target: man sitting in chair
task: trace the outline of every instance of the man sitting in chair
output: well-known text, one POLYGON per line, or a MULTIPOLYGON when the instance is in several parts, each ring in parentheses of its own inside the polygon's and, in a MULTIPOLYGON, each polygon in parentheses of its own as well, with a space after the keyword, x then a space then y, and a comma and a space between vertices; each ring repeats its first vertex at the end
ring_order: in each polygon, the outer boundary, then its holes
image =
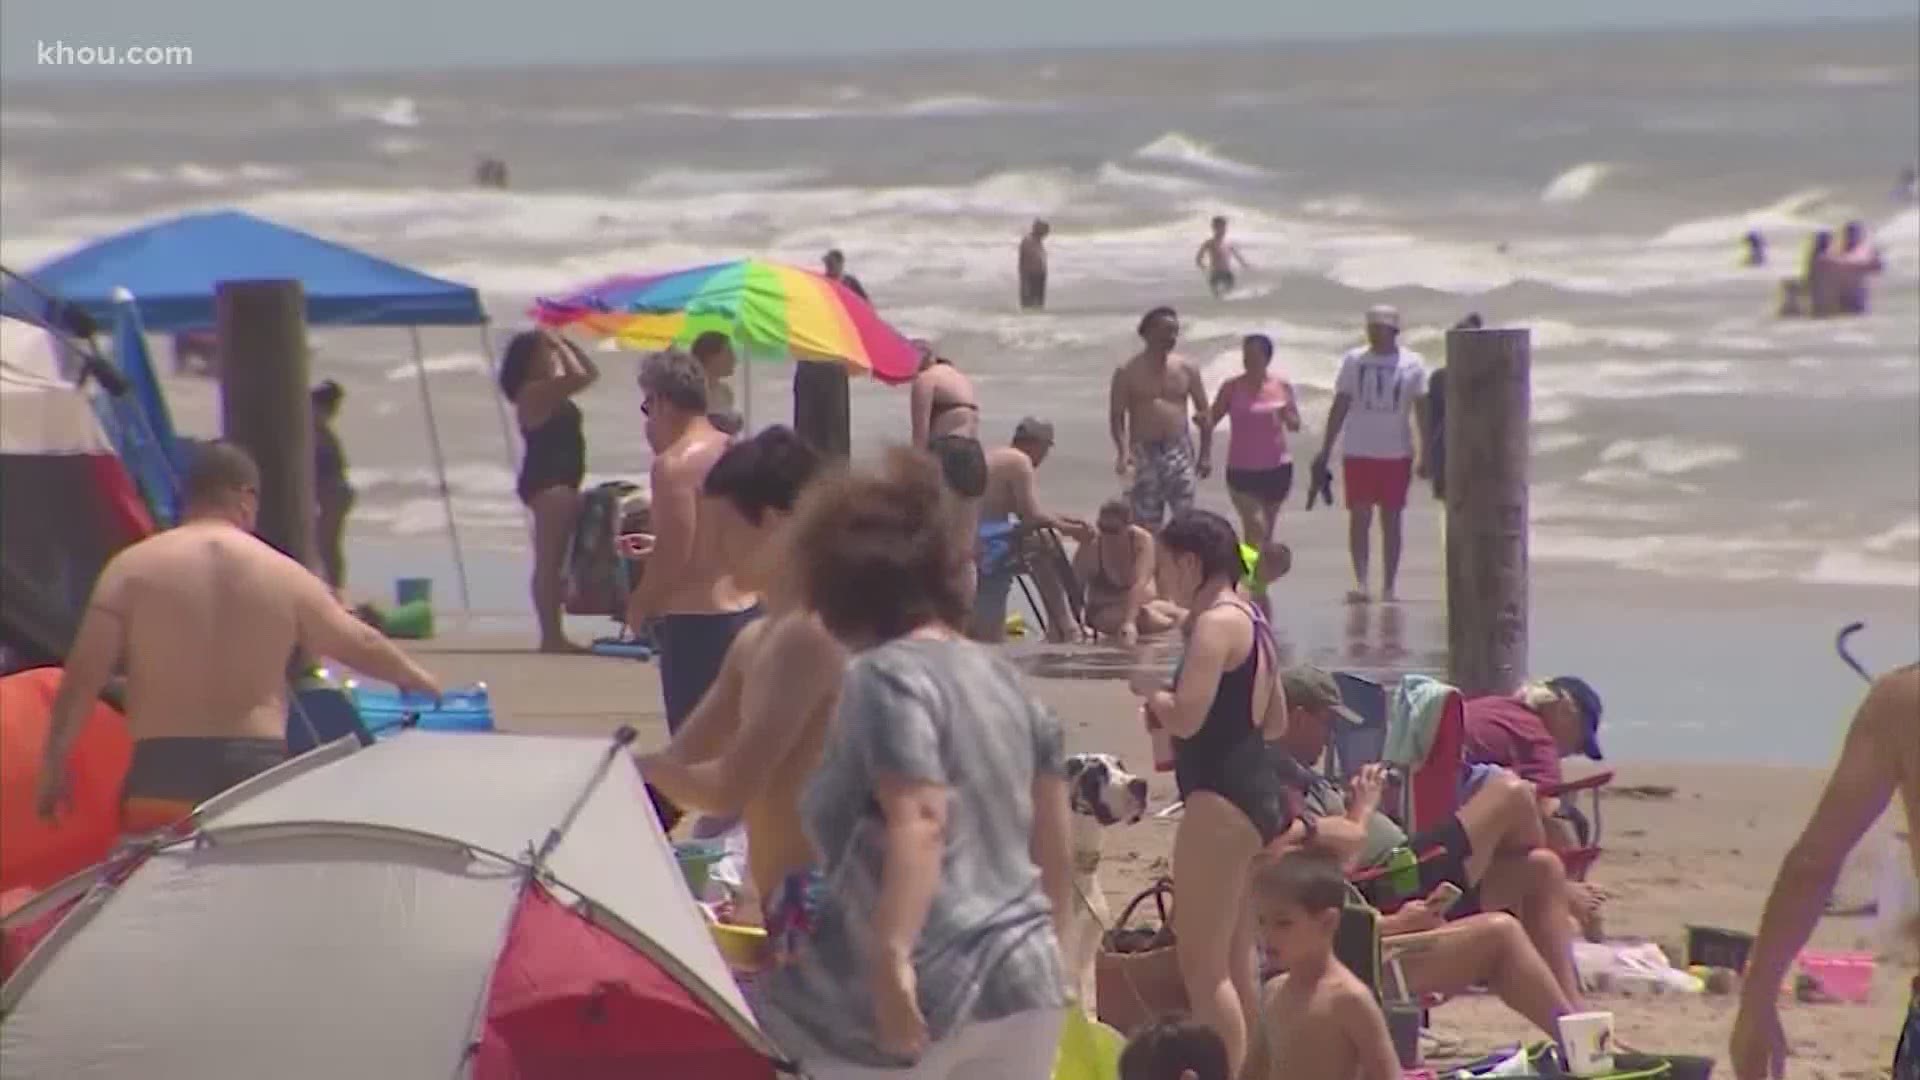
MULTIPOLYGON (((1362 770, 1369 783, 1356 783, 1352 797, 1313 771, 1329 744, 1332 724, 1363 722, 1345 705, 1337 681, 1326 671, 1302 664, 1282 673, 1290 722, 1284 739, 1270 745, 1277 767, 1315 825, 1312 845, 1340 859, 1348 872, 1385 868, 1402 849, 1420 856, 1437 849, 1440 853, 1417 864, 1417 888, 1402 893, 1397 874, 1382 874, 1363 884, 1361 890, 1375 906, 1392 907, 1406 896, 1426 896, 1443 882, 1450 882, 1464 893, 1453 914, 1463 915, 1478 911, 1510 911, 1517 917, 1568 1001, 1579 1005, 1579 985, 1572 959, 1573 922, 1567 876, 1560 858, 1547 846, 1534 785, 1505 769, 1491 772, 1449 819, 1412 837, 1382 811, 1379 770, 1362 770)), ((1431 912, 1409 904, 1410 914, 1395 913, 1382 921, 1383 935, 1432 928, 1431 912)))
POLYGON ((1034 534, 1039 530, 1052 529, 1084 541, 1093 535, 1092 528, 1080 520, 1042 510, 1037 497, 1036 470, 1047 458, 1055 441, 1052 423, 1028 416, 1017 424, 1010 445, 986 452, 987 484, 981 497, 976 552, 978 583, 970 635, 979 642, 998 642, 1005 639, 1008 597, 1015 578, 1024 570, 1031 570, 1041 591, 1049 627, 1058 627, 1065 641, 1076 623, 1065 590, 1066 583, 1056 575, 1050 557, 1026 558, 1041 541, 1034 534))

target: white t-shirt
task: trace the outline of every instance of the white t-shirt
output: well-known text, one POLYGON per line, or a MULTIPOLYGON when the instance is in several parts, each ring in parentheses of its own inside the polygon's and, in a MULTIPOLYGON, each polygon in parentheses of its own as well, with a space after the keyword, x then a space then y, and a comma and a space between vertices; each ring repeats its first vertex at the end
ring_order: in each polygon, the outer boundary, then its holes
POLYGON ((1344 456, 1361 458, 1406 459, 1414 458, 1414 434, 1411 414, 1416 400, 1426 395, 1428 372, 1422 356, 1402 347, 1393 354, 1375 354, 1367 348, 1356 348, 1342 357, 1335 392, 1349 396, 1349 408, 1343 428, 1344 456))

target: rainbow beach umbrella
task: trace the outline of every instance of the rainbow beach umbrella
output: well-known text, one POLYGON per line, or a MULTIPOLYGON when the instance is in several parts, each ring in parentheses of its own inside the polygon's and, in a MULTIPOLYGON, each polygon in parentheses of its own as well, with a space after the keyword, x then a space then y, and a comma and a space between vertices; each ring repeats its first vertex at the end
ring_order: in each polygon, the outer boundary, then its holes
POLYGON ((649 351, 687 344, 704 332, 726 332, 745 359, 838 362, 891 383, 909 382, 918 370, 919 353, 912 343, 878 317, 866 300, 826 276, 783 264, 748 258, 652 275, 616 276, 561 298, 537 300, 532 314, 541 324, 613 340, 625 347, 649 351))

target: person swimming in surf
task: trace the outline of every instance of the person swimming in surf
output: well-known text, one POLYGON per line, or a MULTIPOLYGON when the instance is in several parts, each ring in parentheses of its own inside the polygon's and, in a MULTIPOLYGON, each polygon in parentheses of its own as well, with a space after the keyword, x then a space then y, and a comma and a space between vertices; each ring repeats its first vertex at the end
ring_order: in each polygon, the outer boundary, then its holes
POLYGON ((1227 241, 1228 218, 1216 215, 1211 222, 1212 234, 1196 250, 1195 265, 1207 273, 1209 287, 1216 299, 1232 291, 1236 283, 1233 265, 1236 261, 1242 269, 1252 269, 1237 247, 1227 241))

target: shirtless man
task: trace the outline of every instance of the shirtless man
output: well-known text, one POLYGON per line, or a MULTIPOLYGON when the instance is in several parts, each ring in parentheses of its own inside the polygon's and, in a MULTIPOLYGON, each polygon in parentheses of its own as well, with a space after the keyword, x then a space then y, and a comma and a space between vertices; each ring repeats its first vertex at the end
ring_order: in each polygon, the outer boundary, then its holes
POLYGON ((1257 865, 1252 882, 1253 900, 1261 937, 1270 955, 1287 972, 1270 982, 1264 993, 1260 1019, 1269 1065, 1258 1075, 1275 1078, 1311 1077, 1317 1080, 1398 1080, 1402 1071, 1384 1015, 1372 991, 1335 956, 1334 944, 1348 887, 1338 861, 1324 855, 1297 850, 1257 865))
POLYGON ((818 860, 801 827, 800 798, 822 750, 847 653, 803 604, 788 556, 792 510, 802 490, 819 473, 821 458, 789 429, 776 425, 730 447, 709 472, 703 484, 711 535, 737 581, 764 593, 769 615, 744 628, 732 643, 716 681, 672 742, 661 751, 638 758, 644 777, 677 804, 712 815, 742 815, 748 835, 748 871, 768 926, 778 937, 801 928, 818 877, 810 872, 818 860))
MULTIPOLYGON (((1024 549, 1043 556, 1046 549, 1034 550, 1045 541, 1033 534, 1050 528, 1084 540, 1092 531, 1083 521, 1042 510, 1037 497, 1037 469, 1049 456, 1055 438, 1052 423, 1027 416, 1017 425, 1010 445, 986 453, 986 485, 980 503, 975 549, 978 580, 971 637, 984 642, 998 642, 1004 638, 1008 596, 1021 559, 1016 556, 1024 549)), ((1042 592, 1050 626, 1071 627, 1074 622, 1052 559, 1037 557, 1029 561, 1042 592)))
POLYGON ((1019 302, 1022 310, 1037 310, 1045 307, 1048 264, 1045 241, 1050 232, 1050 224, 1043 219, 1035 219, 1029 232, 1020 242, 1018 254, 1019 302))
POLYGON ((1131 646, 1140 635, 1162 633, 1178 625, 1186 618, 1186 611, 1170 601, 1156 599, 1154 580, 1155 552, 1153 534, 1133 522, 1131 508, 1124 499, 1112 499, 1100 506, 1095 533, 1077 546, 1071 566, 1084 593, 1087 627, 1097 635, 1131 646))
POLYGON ((637 628, 652 621, 668 730, 676 733, 716 678, 730 644, 743 626, 760 614, 757 596, 740 588, 728 574, 717 546, 702 528, 700 492, 707 473, 727 447, 730 439, 710 422, 706 372, 689 354, 673 349, 648 358, 639 375, 646 436, 655 456, 650 473, 652 545, 641 580, 628 601, 628 625, 637 628))
MULTIPOLYGON (((1886 810, 1896 793, 1904 804, 1909 852, 1915 874, 1920 876, 1920 663, 1880 675, 1855 714, 1830 781, 1803 833, 1786 857, 1769 897, 1743 982, 1744 990, 1730 1045, 1735 1080, 1760 1080, 1784 1076, 1789 1045, 1778 1014, 1778 987, 1823 915, 1824 907, 1852 849, 1886 810)), ((1920 1079, 1920 979, 1915 979, 1913 999, 1895 1053, 1890 1080, 1920 1079)), ((1911 943, 1920 944, 1919 923, 1908 928, 1911 943)))
POLYGON ((186 479, 183 521, 179 526, 134 544, 109 561, 95 585, 54 701, 38 796, 40 815, 52 817, 69 792, 68 757, 82 722, 117 667, 125 662, 127 722, 135 747, 123 790, 124 831, 133 835, 173 825, 202 802, 286 759, 287 668, 297 646, 413 692, 438 695, 437 681, 374 629, 345 610, 323 579, 251 534, 258 511, 259 470, 245 449, 216 441, 198 448, 186 479))
POLYGON ((1209 287, 1213 295, 1217 299, 1232 291, 1236 283, 1233 266, 1236 262, 1243 269, 1251 269, 1237 247, 1227 241, 1228 218, 1216 215, 1211 222, 1212 234, 1199 246, 1195 256, 1195 265, 1207 273, 1209 287))
POLYGON ((1110 387, 1109 415, 1110 431, 1116 452, 1116 474, 1132 477, 1128 494, 1137 524, 1156 531, 1168 515, 1192 508, 1199 480, 1210 473, 1211 429, 1199 423, 1199 451, 1196 463, 1188 427, 1188 405, 1195 417, 1205 417, 1209 408, 1200 374, 1185 360, 1172 353, 1180 329, 1177 313, 1168 306, 1149 310, 1137 326, 1145 347, 1114 373, 1110 387))

